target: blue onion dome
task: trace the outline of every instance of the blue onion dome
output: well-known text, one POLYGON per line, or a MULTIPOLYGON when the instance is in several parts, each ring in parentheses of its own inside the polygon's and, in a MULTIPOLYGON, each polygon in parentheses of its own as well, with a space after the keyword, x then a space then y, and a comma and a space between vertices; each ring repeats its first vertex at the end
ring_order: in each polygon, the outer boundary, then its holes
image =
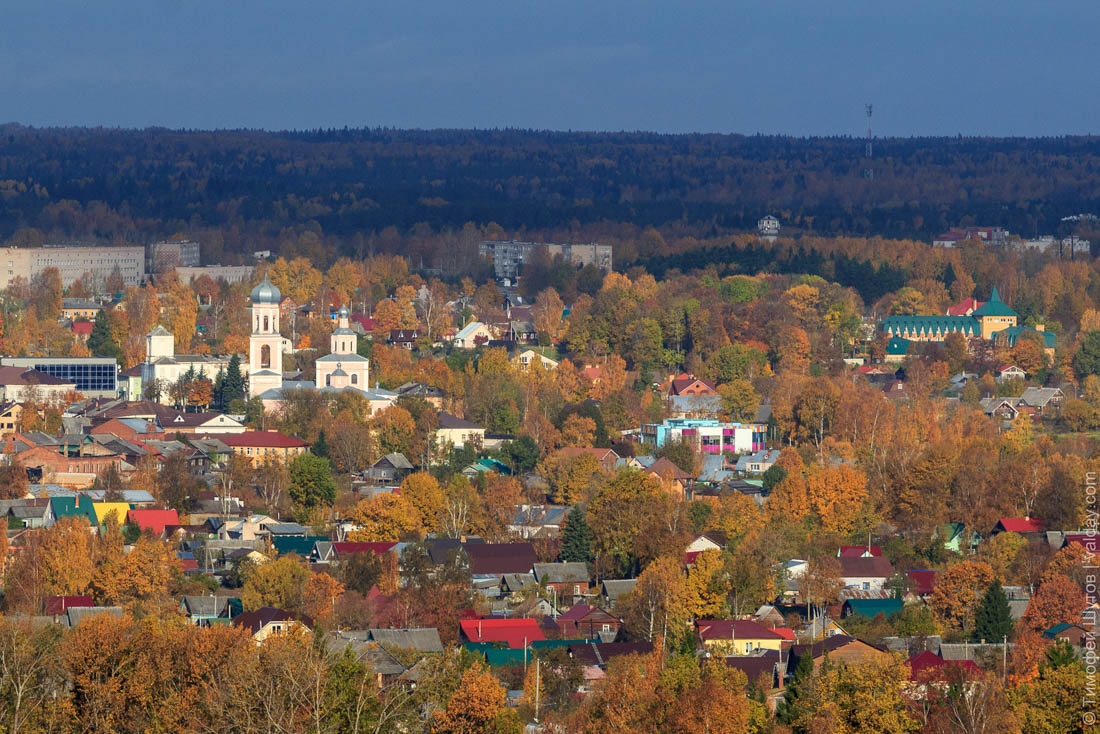
POLYGON ((251 293, 251 300, 253 304, 273 304, 277 305, 281 299, 281 294, 278 288, 265 276, 264 280, 253 289, 251 293))

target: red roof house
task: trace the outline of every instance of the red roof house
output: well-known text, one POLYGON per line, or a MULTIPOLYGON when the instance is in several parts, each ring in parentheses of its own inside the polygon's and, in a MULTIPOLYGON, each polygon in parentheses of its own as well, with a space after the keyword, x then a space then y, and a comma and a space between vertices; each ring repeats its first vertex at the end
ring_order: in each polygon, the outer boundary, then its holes
POLYGON ((913 585, 913 592, 922 597, 930 595, 934 589, 938 573, 934 570, 910 570, 905 573, 913 585))
POLYGON ((381 556, 393 549, 398 544, 393 541, 386 541, 382 542, 333 542, 333 550, 337 558, 343 556, 369 552, 381 556))
POLYGON ((1028 517, 1021 518, 1001 518, 991 531, 991 536, 1002 532, 1031 533, 1037 533, 1042 532, 1042 525, 1040 520, 1028 517))
POLYGON ((504 642, 512 649, 521 649, 536 641, 541 641, 546 639, 536 620, 531 618, 522 618, 518 619, 486 619, 460 620, 460 626, 462 635, 471 642, 504 642))
POLYGON ((128 522, 135 524, 143 531, 148 530, 156 536, 163 535, 166 525, 179 525, 180 521, 176 509, 131 509, 127 515, 128 522))
POLYGON ((277 431, 246 431, 238 434, 218 434, 216 437, 228 446, 235 448, 297 448, 308 447, 309 443, 301 439, 283 434, 277 431))
POLYGON ((92 597, 87 595, 77 595, 75 596, 48 596, 44 598, 45 612, 46 616, 54 616, 66 614, 66 609, 80 607, 92 607, 94 604, 92 597))
POLYGON ((851 558, 866 557, 880 557, 882 554, 881 546, 875 545, 841 545, 838 551, 837 557, 842 558, 847 557, 851 558))
POLYGON ((981 670, 972 660, 946 661, 941 657, 929 651, 925 651, 914 656, 908 660, 911 670, 910 680, 923 682, 948 680, 958 677, 965 679, 971 679, 983 675, 981 670))
POLYGON ((971 297, 963 300, 959 304, 949 307, 947 314, 949 316, 969 316, 985 303, 971 297))

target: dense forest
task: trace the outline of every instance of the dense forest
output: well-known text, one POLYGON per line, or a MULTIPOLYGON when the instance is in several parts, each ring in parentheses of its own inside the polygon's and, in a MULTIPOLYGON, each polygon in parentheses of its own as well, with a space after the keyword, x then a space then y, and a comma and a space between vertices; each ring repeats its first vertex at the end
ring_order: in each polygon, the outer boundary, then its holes
MULTIPOLYGON (((1089 137, 1029 139, 957 138, 884 139, 876 141, 873 180, 863 179, 862 139, 690 134, 548 132, 523 130, 436 130, 351 129, 290 132, 74 129, 37 129, 11 124, 0 127, 0 239, 33 229, 41 236, 139 241, 180 232, 218 231, 208 255, 229 263, 251 246, 275 245, 308 230, 332 239, 329 256, 393 249, 398 241, 371 240, 371 233, 432 234, 494 224, 511 233, 599 234, 609 224, 680 231, 703 240, 750 229, 768 212, 779 215, 787 231, 928 239, 951 226, 974 223, 998 225, 1023 235, 1065 233, 1074 226, 1062 217, 1100 209, 1100 139, 1089 137)), ((436 266, 442 245, 417 253, 436 266)))

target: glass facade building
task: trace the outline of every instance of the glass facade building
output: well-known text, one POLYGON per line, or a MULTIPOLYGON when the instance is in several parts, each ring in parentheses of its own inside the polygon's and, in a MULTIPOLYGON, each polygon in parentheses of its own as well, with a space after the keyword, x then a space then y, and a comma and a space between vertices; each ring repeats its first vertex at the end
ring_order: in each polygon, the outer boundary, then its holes
POLYGON ((0 361, 3 365, 23 367, 36 370, 75 384, 76 390, 86 397, 118 397, 118 365, 116 359, 95 357, 85 358, 42 357, 22 358, 5 357, 0 361))

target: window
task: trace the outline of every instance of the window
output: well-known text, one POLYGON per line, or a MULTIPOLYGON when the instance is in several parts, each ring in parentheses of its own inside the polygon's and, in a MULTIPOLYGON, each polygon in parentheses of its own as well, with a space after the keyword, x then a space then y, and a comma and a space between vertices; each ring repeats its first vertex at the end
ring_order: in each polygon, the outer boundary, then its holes
POLYGON ((264 332, 270 331, 269 330, 269 316, 265 314, 263 317, 263 328, 264 332))
POLYGON ((331 386, 331 375, 326 375, 325 380, 326 387, 327 386, 331 386))
POLYGON ((863 582, 862 585, 862 589, 865 590, 869 590, 870 588, 870 582, 863 582))
POLYGON ((358 384, 358 375, 354 373, 351 376, 351 384, 354 384, 352 385, 358 384))
POLYGON ((261 347, 260 360, 260 365, 262 369, 269 369, 271 366, 271 346, 266 344, 261 347))
POLYGON ((751 652, 753 648, 753 644, 750 640, 745 643, 745 648, 744 648, 746 652, 751 652))

